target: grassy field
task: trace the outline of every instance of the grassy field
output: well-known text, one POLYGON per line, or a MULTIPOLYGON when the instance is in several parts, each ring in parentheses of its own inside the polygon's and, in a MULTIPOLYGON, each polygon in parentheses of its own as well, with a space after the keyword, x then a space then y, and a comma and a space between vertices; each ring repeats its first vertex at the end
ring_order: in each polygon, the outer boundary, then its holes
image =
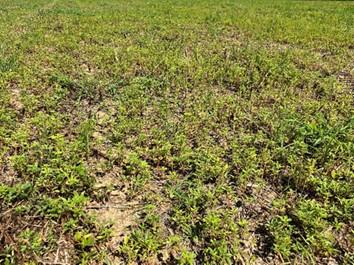
POLYGON ((354 264, 354 1, 324 1, 178 0, 174 1, 150 0, 76 0, 0 0, 0 264, 286 264, 354 264))

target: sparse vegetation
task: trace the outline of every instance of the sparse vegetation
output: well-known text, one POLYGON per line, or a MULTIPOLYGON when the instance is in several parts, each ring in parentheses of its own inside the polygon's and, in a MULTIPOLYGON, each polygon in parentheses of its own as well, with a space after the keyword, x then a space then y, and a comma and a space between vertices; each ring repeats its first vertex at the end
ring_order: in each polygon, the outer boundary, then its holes
POLYGON ((354 4, 350 1, 231 1, 227 0, 167 1, 120 0, 86 1, 1 0, 0 12, 0 264, 319 264, 354 264, 354 240, 354 4))

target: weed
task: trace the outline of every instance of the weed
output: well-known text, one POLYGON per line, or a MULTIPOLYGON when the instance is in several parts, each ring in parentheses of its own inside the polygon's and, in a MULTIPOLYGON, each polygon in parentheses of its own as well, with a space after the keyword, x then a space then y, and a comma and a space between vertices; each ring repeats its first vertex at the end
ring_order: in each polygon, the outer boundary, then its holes
POLYGON ((3 0, 0 10, 0 264, 104 264, 108 263, 181 264, 250 264, 259 263, 344 264, 353 264, 353 225, 354 187, 353 183, 354 123, 352 78, 353 46, 353 4, 349 1, 213 1, 209 0, 147 1, 42 1, 3 0), (113 229, 125 220, 111 220, 116 225, 105 224, 91 215, 91 208, 115 210, 118 217, 128 213, 129 226, 115 237, 113 229))

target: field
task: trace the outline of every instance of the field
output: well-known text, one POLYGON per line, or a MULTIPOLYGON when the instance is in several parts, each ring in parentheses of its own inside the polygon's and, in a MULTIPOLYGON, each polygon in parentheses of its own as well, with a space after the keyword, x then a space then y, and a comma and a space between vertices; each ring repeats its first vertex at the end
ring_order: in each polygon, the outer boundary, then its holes
POLYGON ((0 264, 257 264, 354 264, 354 1, 336 1, 166 0, 100 0, 0 0, 0 264))

